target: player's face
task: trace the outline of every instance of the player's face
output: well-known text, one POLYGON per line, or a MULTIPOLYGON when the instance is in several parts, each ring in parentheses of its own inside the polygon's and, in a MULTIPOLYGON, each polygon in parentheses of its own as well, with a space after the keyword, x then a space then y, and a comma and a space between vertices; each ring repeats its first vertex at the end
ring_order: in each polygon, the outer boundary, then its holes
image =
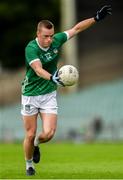
POLYGON ((50 29, 48 29, 43 27, 40 29, 41 30, 37 32, 37 35, 39 43, 43 48, 46 48, 50 46, 53 40, 54 30, 54 28, 50 29))

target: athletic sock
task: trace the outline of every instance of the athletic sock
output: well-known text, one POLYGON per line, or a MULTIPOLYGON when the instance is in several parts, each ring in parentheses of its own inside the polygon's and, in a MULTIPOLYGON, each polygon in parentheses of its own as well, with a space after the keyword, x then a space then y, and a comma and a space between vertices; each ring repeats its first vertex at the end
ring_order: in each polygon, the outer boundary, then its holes
POLYGON ((38 138, 38 136, 36 136, 34 140, 34 146, 38 146, 40 142, 38 138))
POLYGON ((26 169, 29 169, 29 167, 32 167, 34 170, 33 159, 28 159, 30 160, 26 160, 26 169))

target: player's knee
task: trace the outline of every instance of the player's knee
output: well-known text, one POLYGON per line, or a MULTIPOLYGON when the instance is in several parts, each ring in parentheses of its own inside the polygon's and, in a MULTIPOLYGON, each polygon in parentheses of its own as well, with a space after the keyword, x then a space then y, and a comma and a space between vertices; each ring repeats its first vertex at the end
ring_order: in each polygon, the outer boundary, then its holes
POLYGON ((48 139, 52 139, 55 133, 55 130, 52 129, 49 134, 48 139))
POLYGON ((55 130, 53 129, 50 130, 46 132, 45 133, 45 139, 48 141, 53 138, 54 134, 55 134, 55 130))
POLYGON ((26 138, 27 138, 29 142, 33 142, 35 138, 35 133, 31 132, 33 133, 28 133, 26 138))

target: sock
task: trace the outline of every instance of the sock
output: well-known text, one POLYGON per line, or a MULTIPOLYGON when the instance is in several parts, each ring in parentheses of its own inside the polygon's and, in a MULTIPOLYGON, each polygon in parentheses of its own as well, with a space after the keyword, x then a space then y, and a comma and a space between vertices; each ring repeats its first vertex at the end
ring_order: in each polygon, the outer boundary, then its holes
POLYGON ((38 136, 36 136, 34 140, 34 146, 38 146, 40 142, 38 138, 38 136))
POLYGON ((26 169, 29 169, 27 168, 32 167, 34 169, 33 163, 33 159, 28 159, 30 160, 26 160, 26 169))

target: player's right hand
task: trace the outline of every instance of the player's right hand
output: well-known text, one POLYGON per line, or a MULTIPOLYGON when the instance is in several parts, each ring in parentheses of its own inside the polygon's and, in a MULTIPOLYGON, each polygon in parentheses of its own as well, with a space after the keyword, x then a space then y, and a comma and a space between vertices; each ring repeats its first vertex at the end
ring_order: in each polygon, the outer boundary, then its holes
POLYGON ((58 76, 58 69, 52 76, 51 74, 50 80, 57 84, 58 85, 65 86, 63 82, 61 82, 58 76))

